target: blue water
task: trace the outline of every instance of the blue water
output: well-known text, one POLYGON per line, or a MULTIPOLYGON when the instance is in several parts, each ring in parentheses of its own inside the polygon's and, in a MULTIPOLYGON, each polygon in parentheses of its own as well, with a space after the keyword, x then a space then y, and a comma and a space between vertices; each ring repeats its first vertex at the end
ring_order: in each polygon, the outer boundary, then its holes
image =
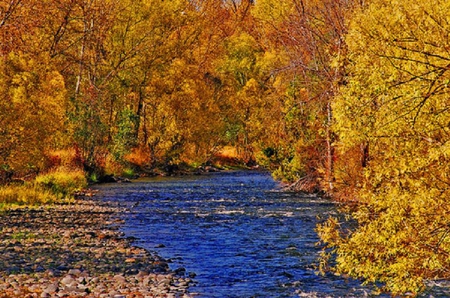
POLYGON ((318 240, 315 229, 319 217, 335 214, 334 203, 316 196, 284 192, 268 173, 255 171, 238 172, 227 172, 177 178, 152 178, 140 179, 130 184, 111 184, 99 186, 101 199, 117 201, 131 210, 126 216, 122 231, 138 239, 136 245, 157 253, 170 261, 171 269, 185 268, 187 274, 195 273, 195 284, 190 289, 190 293, 198 293, 200 297, 357 297, 370 296, 370 290, 361 286, 359 282, 330 275, 324 276, 317 275, 314 268, 320 249, 316 244, 318 240))

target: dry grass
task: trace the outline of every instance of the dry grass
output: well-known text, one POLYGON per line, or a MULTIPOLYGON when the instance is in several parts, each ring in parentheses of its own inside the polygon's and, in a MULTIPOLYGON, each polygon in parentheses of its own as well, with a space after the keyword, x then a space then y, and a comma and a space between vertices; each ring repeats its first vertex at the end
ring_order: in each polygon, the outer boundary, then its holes
POLYGON ((31 206, 52 203, 58 200, 57 196, 51 191, 43 188, 37 185, 31 184, 24 184, 22 185, 8 185, 0 187, 0 210, 14 206, 25 206, 23 205, 31 206))
POLYGON ((87 186, 87 181, 84 170, 63 167, 59 167, 44 174, 37 175, 35 182, 39 185, 44 187, 50 190, 55 194, 59 196, 65 197, 70 195, 76 192, 81 190, 87 186))

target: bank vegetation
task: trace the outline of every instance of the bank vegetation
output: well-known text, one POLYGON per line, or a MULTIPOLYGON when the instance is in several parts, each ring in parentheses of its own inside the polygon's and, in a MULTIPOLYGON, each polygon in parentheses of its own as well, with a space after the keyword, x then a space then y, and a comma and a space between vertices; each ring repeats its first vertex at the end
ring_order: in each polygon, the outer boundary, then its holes
POLYGON ((0 0, 0 160, 1 204, 41 203, 64 198, 102 177, 157 173, 209 166, 219 161, 261 166, 271 171, 275 178, 290 183, 296 191, 318 192, 342 203, 345 216, 327 219, 317 228, 324 248, 321 269, 381 285, 381 290, 397 294, 422 292, 427 281, 450 278, 449 132, 450 6, 449 1, 323 0, 252 1, 218 0, 48 0, 42 1, 0 0))

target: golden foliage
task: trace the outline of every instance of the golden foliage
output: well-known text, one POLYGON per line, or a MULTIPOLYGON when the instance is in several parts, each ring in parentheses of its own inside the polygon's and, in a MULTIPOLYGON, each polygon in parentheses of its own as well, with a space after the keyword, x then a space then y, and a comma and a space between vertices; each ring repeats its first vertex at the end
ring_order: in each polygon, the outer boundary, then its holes
POLYGON ((360 200, 350 216, 359 224, 345 234, 336 237, 336 230, 345 230, 344 226, 332 226, 328 223, 319 228, 322 239, 336 256, 336 271, 371 282, 382 282, 385 290, 397 294, 409 292, 417 293, 424 289, 424 281, 437 278, 448 278, 450 245, 448 222, 450 218, 448 198, 450 194, 448 175, 450 168, 448 146, 450 113, 448 113, 449 81, 448 37, 450 4, 446 1, 425 2, 413 0, 388 2, 381 0, 375 0, 353 17, 346 39, 348 47, 348 73, 347 84, 341 88, 339 96, 334 100, 335 129, 339 138, 338 147, 343 163, 336 163, 336 174, 342 183, 354 178, 356 182, 346 184, 343 189, 350 188, 350 194, 360 200), (367 148, 366 152, 354 152, 358 148, 367 148), (355 165, 352 170, 348 165, 349 159, 355 165))

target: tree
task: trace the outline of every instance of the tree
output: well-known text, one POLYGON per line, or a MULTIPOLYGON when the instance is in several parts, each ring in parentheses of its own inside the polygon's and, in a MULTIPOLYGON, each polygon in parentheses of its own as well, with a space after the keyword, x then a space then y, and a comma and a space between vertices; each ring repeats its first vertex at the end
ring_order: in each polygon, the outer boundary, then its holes
POLYGON ((65 95, 66 91, 63 77, 51 65, 45 55, 37 57, 19 52, 10 52, 6 57, 0 60, 0 92, 2 99, 0 105, 0 170, 24 175, 31 171, 37 172, 45 167, 45 157, 47 150, 57 147, 61 139, 62 129, 66 119, 64 112, 67 104, 65 95))
POLYGON ((351 191, 358 203, 351 213, 351 218, 359 224, 349 228, 335 219, 331 219, 318 229, 321 237, 336 257, 336 271, 371 282, 383 282, 385 290, 398 294, 409 292, 416 293, 424 289, 424 280, 449 278, 450 242, 448 225, 449 203, 449 153, 448 149, 449 125, 448 101, 450 80, 448 50, 450 41, 448 37, 450 4, 446 1, 437 1, 430 3, 413 0, 388 2, 380 0, 374 0, 356 14, 352 20, 346 40, 349 48, 347 85, 342 87, 333 107, 336 121, 335 128, 339 138, 339 151, 346 152, 362 145, 366 148, 364 163, 359 181, 361 188, 351 191))
POLYGON ((333 117, 331 106, 331 100, 336 92, 337 85, 341 82, 344 72, 341 65, 334 65, 330 62, 337 55, 345 55, 345 44, 342 39, 346 31, 345 21, 354 6, 353 1, 305 1, 301 0, 283 1, 262 0, 257 1, 253 13, 259 21, 262 38, 274 48, 283 49, 289 59, 289 65, 283 69, 284 86, 278 90, 285 90, 279 96, 283 98, 283 116, 280 125, 285 128, 283 141, 278 146, 278 166, 277 175, 295 183, 299 189, 308 190, 326 190, 330 192, 334 189, 334 151, 333 147, 334 137, 331 128, 333 117))

